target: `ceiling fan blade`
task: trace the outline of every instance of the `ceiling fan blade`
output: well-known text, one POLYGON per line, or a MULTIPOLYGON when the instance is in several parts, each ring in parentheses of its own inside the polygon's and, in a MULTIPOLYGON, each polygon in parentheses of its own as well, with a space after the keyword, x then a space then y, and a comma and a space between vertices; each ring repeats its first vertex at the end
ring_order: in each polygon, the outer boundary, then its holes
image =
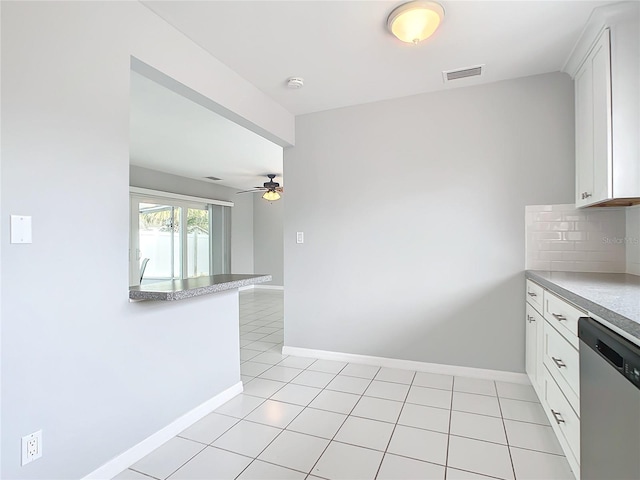
POLYGON ((246 193, 253 193, 265 190, 267 189, 263 188, 256 187, 255 189, 248 190, 236 192, 237 194, 246 193))
POLYGON ((284 189, 283 187, 276 187, 275 190, 280 193, 283 193, 284 189))

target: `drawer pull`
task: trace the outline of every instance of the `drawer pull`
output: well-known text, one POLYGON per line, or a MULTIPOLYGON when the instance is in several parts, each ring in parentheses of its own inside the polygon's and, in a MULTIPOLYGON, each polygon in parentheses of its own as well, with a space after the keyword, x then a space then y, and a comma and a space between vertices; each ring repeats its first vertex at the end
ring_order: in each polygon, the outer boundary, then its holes
POLYGON ((557 412, 552 409, 551 410, 551 411, 557 424, 565 423, 565 420, 563 420, 560 414, 560 412, 557 412))
POLYGON ((527 292, 529 296, 534 297, 538 296, 537 295, 536 293, 532 292, 527 292))
POLYGON ((529 323, 536 321, 535 317, 527 315, 527 320, 528 318, 529 323))
POLYGON ((558 320, 559 321, 564 321, 568 320, 564 316, 560 314, 552 313, 552 316, 558 320))
POLYGON ((556 358, 552 356, 553 357, 551 357, 554 362, 558 368, 566 367, 566 365, 561 359, 557 358, 556 358))

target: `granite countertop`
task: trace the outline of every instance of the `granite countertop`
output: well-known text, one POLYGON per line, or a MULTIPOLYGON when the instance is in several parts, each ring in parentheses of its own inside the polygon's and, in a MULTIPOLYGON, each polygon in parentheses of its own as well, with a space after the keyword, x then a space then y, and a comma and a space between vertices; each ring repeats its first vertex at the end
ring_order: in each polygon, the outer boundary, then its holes
POLYGON ((526 277, 556 293, 564 298, 624 332, 629 340, 640 345, 640 276, 621 273, 554 272, 526 270, 526 277))
POLYGON ((232 289, 256 284, 266 282, 272 280, 272 276, 264 274, 219 274, 219 275, 196 277, 183 280, 177 280, 161 282, 138 286, 130 287, 129 294, 129 299, 140 300, 171 301, 216 293, 232 289))

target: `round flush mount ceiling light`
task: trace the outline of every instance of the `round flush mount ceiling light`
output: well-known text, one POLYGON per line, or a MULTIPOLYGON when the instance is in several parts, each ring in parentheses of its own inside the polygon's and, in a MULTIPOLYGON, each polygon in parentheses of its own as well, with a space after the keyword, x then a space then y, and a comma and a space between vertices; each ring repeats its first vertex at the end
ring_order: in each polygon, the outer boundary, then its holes
POLYGON ((427 1, 413 1, 399 6, 392 11, 387 20, 387 27, 391 33, 403 42, 416 44, 432 35, 438 27, 444 17, 444 8, 438 3, 427 1))

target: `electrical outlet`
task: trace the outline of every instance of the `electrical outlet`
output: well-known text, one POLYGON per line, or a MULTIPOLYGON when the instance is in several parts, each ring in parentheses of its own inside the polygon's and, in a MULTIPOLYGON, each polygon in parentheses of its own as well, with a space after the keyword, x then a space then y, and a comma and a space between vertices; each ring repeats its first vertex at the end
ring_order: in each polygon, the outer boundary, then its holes
POLYGON ((22 460, 21 465, 25 465, 41 457, 42 455, 42 429, 29 435, 22 437, 22 460))

